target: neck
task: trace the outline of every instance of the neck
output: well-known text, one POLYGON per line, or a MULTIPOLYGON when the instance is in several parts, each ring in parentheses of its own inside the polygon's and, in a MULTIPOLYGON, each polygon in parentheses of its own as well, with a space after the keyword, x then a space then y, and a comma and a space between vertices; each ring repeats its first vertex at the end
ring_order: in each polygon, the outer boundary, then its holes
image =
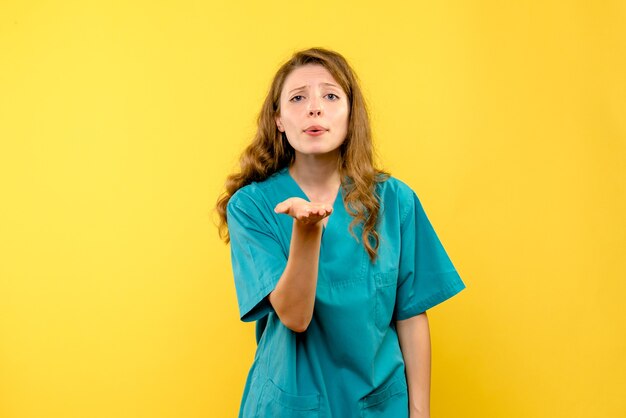
POLYGON ((291 176, 303 187, 312 191, 323 193, 324 190, 337 190, 341 183, 339 168, 339 156, 338 152, 321 155, 306 155, 296 152, 295 161, 289 169, 291 176))

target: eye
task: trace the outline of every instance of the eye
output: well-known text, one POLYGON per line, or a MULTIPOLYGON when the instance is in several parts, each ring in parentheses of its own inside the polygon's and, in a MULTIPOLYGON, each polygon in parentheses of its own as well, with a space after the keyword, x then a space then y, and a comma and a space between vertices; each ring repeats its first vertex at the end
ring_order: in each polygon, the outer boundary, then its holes
POLYGON ((333 96, 334 98, 335 99, 331 98, 332 101, 338 100, 339 98, 338 96, 333 93, 330 93, 326 96, 333 96))
POLYGON ((295 102, 301 101, 299 100, 293 100, 297 98, 301 98, 304 96, 298 95, 295 96, 290 99, 290 101, 295 102))

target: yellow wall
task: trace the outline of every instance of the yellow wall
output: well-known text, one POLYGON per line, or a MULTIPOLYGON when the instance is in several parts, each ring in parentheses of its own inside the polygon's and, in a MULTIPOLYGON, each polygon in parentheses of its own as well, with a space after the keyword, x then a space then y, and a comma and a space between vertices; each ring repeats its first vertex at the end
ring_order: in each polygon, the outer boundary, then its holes
POLYGON ((357 70, 370 105, 380 164, 415 188, 468 289, 430 312, 433 352, 432 412, 434 417, 626 417, 626 219, 626 7, 623 1, 383 1, 252 2, 166 1, 2 1, 0 10, 0 418, 176 418, 236 416, 244 381, 255 349, 253 324, 239 322, 228 248, 220 242, 208 214, 228 174, 253 133, 256 115, 276 68, 296 50, 317 45, 339 50, 357 70))

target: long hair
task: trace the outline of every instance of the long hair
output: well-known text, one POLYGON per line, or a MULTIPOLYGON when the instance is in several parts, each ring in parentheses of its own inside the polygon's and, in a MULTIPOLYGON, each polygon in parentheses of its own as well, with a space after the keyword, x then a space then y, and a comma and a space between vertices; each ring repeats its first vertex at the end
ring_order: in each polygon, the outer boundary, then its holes
POLYGON ((336 52, 321 48, 311 48, 295 53, 276 73, 257 119, 258 128, 254 138, 241 155, 240 160, 240 172, 228 176, 225 185, 225 191, 219 197, 216 207, 219 217, 219 235, 227 244, 230 240, 228 232, 226 210, 229 199, 236 191, 252 182, 261 182, 284 167, 288 167, 294 162, 295 152, 284 135, 276 126, 275 117, 280 115, 280 98, 285 79, 296 68, 309 64, 319 64, 326 68, 348 96, 349 110, 349 119, 346 137, 340 148, 339 167, 346 209, 353 219, 349 227, 350 233, 357 239, 353 228, 362 223, 362 241, 371 261, 375 260, 380 242, 376 228, 380 207, 380 203, 376 194, 376 183, 386 180, 389 174, 374 167, 371 129, 367 107, 355 74, 343 56, 336 52))

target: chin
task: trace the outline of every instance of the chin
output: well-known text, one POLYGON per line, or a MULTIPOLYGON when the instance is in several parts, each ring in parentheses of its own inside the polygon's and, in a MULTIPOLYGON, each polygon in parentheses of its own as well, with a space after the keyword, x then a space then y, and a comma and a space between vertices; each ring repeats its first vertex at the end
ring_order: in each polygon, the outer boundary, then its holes
POLYGON ((300 151, 298 152, 302 155, 311 156, 321 156, 333 154, 334 149, 332 150, 305 150, 300 151))
POLYGON ((328 144, 306 144, 297 148, 296 151, 303 154, 319 154, 319 155, 331 153, 339 150, 340 144, 336 146, 328 146, 328 144))

